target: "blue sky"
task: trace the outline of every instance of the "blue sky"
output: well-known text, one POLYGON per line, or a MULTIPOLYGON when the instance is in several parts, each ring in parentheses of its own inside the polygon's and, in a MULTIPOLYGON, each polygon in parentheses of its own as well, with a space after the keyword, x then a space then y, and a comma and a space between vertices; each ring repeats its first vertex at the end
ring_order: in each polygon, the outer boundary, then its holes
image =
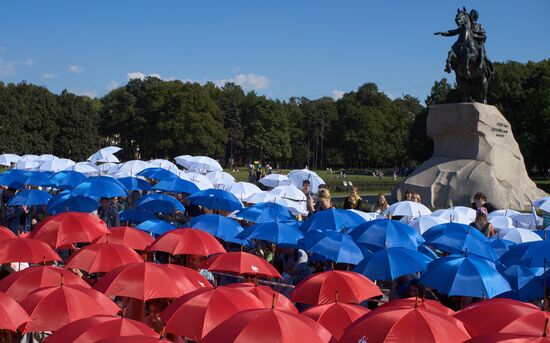
POLYGON ((222 83, 229 80, 240 84, 247 90, 255 90, 272 98, 287 99, 292 96, 316 98, 352 91, 365 82, 376 82, 382 91, 393 97, 410 94, 424 100, 434 81, 448 75, 443 72, 446 54, 455 39, 436 36, 432 33, 453 28, 456 7, 476 8, 480 14, 479 20, 488 32, 487 52, 493 61, 538 61, 550 57, 550 0, 510 1, 483 0, 477 1, 305 1, 239 1, 180 1, 98 0, 90 1, 18 0, 2 2, 0 13, 0 80, 4 82, 28 82, 43 85, 56 92, 67 89, 78 94, 102 96, 114 87, 125 84, 129 78, 153 74, 165 79, 175 79, 222 83))

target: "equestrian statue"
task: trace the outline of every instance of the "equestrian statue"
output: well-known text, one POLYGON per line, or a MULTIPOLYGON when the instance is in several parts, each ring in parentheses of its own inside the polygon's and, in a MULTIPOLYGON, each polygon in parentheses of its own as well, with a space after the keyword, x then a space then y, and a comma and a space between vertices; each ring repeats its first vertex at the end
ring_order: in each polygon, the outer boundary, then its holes
POLYGON ((457 41, 453 45, 447 56, 445 71, 449 73, 454 70, 459 91, 464 102, 476 101, 480 102, 487 103, 487 92, 489 83, 493 78, 493 66, 486 53, 485 48, 486 35, 485 30, 482 25, 477 22, 479 16, 477 11, 472 9, 469 14, 464 6, 463 9, 458 9, 455 19, 455 22, 458 28, 443 32, 436 32, 435 35, 448 36, 458 36, 457 41))

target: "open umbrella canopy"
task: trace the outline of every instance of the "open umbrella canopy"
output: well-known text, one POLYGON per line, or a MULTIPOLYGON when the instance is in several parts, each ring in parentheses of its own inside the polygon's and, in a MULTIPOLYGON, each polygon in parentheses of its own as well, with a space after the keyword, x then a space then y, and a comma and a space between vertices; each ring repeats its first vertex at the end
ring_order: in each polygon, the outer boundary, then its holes
POLYGON ((235 216, 244 220, 257 223, 264 222, 271 222, 276 220, 283 221, 288 221, 295 220, 291 212, 284 206, 271 202, 266 202, 264 203, 258 203, 253 206, 245 208, 237 212, 235 216))
POLYGON ((200 191, 193 194, 187 198, 192 204, 200 205, 212 210, 223 210, 231 212, 243 208, 241 201, 233 194, 229 192, 223 190, 217 189, 205 189, 207 190, 200 191))
POLYGON ((208 268, 208 270, 239 275, 254 275, 272 278, 280 278, 281 276, 271 264, 261 257, 245 252, 227 252, 215 257, 216 258, 208 268))
POLYGON ((493 237, 490 241, 489 245, 493 248, 494 253, 500 258, 506 251, 508 251, 510 246, 515 245, 515 243, 507 240, 495 238, 493 237))
POLYGON ((196 271, 186 267, 174 265, 163 265, 146 262, 139 262, 123 265, 112 270, 99 280, 96 284, 94 288, 109 296, 118 295, 138 299, 143 301, 160 298, 176 298, 197 289, 211 287, 208 281, 196 271))
POLYGON ((154 241, 153 237, 145 232, 132 227, 124 226, 118 227, 111 227, 108 233, 100 237, 93 242, 96 243, 112 243, 121 244, 129 247, 135 250, 143 251, 154 241))
POLYGON ((305 233, 311 231, 348 231, 364 223, 365 221, 362 217, 353 212, 340 209, 328 209, 314 214, 308 217, 308 219, 301 225, 300 229, 305 233))
POLYGON ((421 235, 432 227, 441 224, 447 223, 449 221, 447 220, 439 217, 429 216, 423 216, 418 218, 417 218, 408 224, 410 226, 414 229, 421 235))
POLYGON ((404 216, 416 218, 429 215, 432 213, 426 206, 420 203, 412 201, 403 201, 392 204, 383 214, 389 214, 392 216, 404 216))
POLYGON ((5 227, 1 226, 0 227, 0 241, 17 237, 11 230, 5 227))
POLYGON ((474 221, 476 216, 476 211, 470 208, 461 206, 453 207, 446 209, 442 209, 434 211, 431 216, 440 218, 445 220, 448 222, 454 222, 468 225, 470 223, 474 221))
POLYGON ((215 188, 228 190, 229 188, 235 184, 235 178, 231 175, 228 173, 221 171, 212 171, 208 173, 207 172, 206 177, 211 181, 215 188))
POLYGON ((228 342, 240 343, 261 341, 262 342, 297 342, 326 343, 330 341, 332 337, 330 333, 318 323, 306 316, 273 309, 253 309, 240 312, 220 324, 207 334, 201 342, 207 343, 228 342))
POLYGON ((146 178, 160 180, 175 179, 179 179, 179 176, 172 172, 164 168, 158 167, 150 167, 144 169, 137 173, 137 176, 148 177, 146 178))
POLYGON ((111 337, 99 340, 94 343, 171 343, 172 341, 160 336, 157 333, 157 337, 153 337, 142 335, 136 335, 117 337, 111 337))
POLYGON ((540 209, 541 210, 546 212, 550 212, 550 196, 547 196, 536 200, 533 202, 533 206, 540 209))
POLYGON ((504 239, 511 241, 515 243, 524 243, 529 242, 540 241, 543 239, 533 231, 528 229, 520 228, 510 228, 508 229, 502 229, 498 230, 498 237, 504 239))
POLYGON ((156 220, 158 219, 150 210, 135 208, 130 209, 125 209, 119 213, 119 218, 121 223, 133 223, 138 224, 144 222, 148 220, 156 220))
POLYGON ((90 213, 98 209, 99 205, 98 197, 93 197, 77 195, 76 196, 70 193, 66 193, 64 194, 59 194, 53 197, 49 202, 46 210, 48 214, 58 214, 66 212, 79 212, 90 213))
POLYGON ((546 267, 550 266, 550 241, 538 241, 534 242, 531 242, 519 244, 515 246, 510 248, 509 253, 503 255, 503 259, 507 254, 512 254, 516 251, 520 254, 519 258, 520 258, 522 262, 526 264, 530 267, 546 267))
POLYGON ((498 257, 487 240, 483 241, 478 239, 477 235, 473 235, 472 232, 480 232, 476 229, 472 227, 468 232, 449 232, 432 238, 429 242, 430 245, 442 251, 449 253, 466 253, 490 260, 494 262, 498 259, 498 257))
POLYGON ((94 342, 107 338, 114 337, 141 335, 158 338, 159 334, 154 331, 145 324, 141 322, 127 318, 102 315, 99 315, 74 321, 62 327, 46 338, 45 343, 58 343, 71 342, 75 343, 94 342))
POLYGON ((21 157, 15 154, 11 154, 7 153, 8 154, 1 154, 0 157, 0 165, 6 166, 9 167, 13 164, 11 163, 17 163, 21 158, 21 157))
POLYGON ((205 156, 194 156, 188 165, 187 169, 196 171, 201 173, 205 173, 213 171, 222 171, 223 169, 219 163, 215 160, 209 157, 205 156))
MULTIPOLYGON (((260 179, 259 182, 260 183, 267 187, 274 188, 280 186, 290 185, 290 179, 285 175, 280 174, 272 173, 260 179)), ((301 187, 301 184, 300 186, 297 187, 301 187)))
POLYGON ((74 171, 79 172, 83 174, 88 177, 93 176, 98 176, 99 174, 99 169, 96 165, 89 162, 77 162, 77 163, 65 169, 65 171, 74 171))
POLYGON ((300 189, 303 185, 303 181, 307 180, 310 181, 312 193, 317 193, 320 185, 325 184, 325 181, 314 172, 307 169, 300 170, 293 170, 288 173, 288 177, 291 183, 292 184, 300 189))
POLYGON ((17 237, 0 241, 0 264, 16 262, 41 263, 48 261, 60 261, 61 259, 57 253, 47 244, 41 241, 29 238, 17 237))
POLYGON ((161 181, 156 184, 153 188, 154 190, 158 190, 167 192, 172 193, 180 193, 193 194, 200 191, 198 187, 194 183, 190 181, 181 179, 179 177, 175 178, 168 178, 161 181))
POLYGON ((262 190, 254 184, 247 182, 237 182, 230 187, 229 192, 233 193, 234 195, 242 201, 246 198, 254 194, 263 192, 262 191, 262 190))
POLYGON ((143 262, 143 258, 129 247, 123 245, 112 243, 95 243, 84 247, 81 249, 67 261, 66 268, 74 268, 83 270, 89 273, 95 273, 99 272, 104 273, 109 271, 119 266, 136 262, 143 262))
POLYGON ((362 274, 373 280, 393 280, 401 276, 418 272, 425 271, 432 259, 425 255, 415 250, 403 248, 385 248, 377 251, 372 255, 366 258, 355 267, 354 271, 362 274))
POLYGON ((354 343, 363 341, 368 342, 406 341, 411 342, 463 342, 470 337, 463 323, 457 319, 443 313, 418 307, 414 308, 393 307, 391 306, 387 307, 383 306, 376 309, 363 316, 352 324, 346 329, 339 342, 354 343))
POLYGON ((148 191, 153 188, 152 187, 150 183, 143 179, 135 177, 123 177, 118 179, 118 180, 127 190, 132 191, 136 190, 141 191, 148 191))
POLYGON ((241 283, 234 283, 225 285, 225 287, 236 288, 243 289, 251 293, 259 299, 263 303, 265 308, 271 308, 273 307, 285 311, 293 313, 299 313, 299 312, 295 305, 284 295, 272 289, 271 287, 262 285, 258 285, 251 282, 243 282, 241 283))
POLYGON ((136 230, 137 229, 156 235, 161 235, 167 232, 175 229, 176 227, 170 223, 164 220, 156 219, 150 219, 152 220, 147 220, 143 222, 136 226, 136 230))
POLYGON ((265 191, 260 191, 262 192, 255 193, 250 195, 242 200, 247 203, 251 204, 266 203, 275 202, 278 198, 273 194, 269 192, 265 191))
POLYGON ((539 278, 530 268, 522 265, 512 265, 506 268, 502 267, 500 270, 502 275, 504 276, 511 286, 512 290, 508 292, 503 293, 498 297, 508 298, 523 301, 529 301, 542 298, 544 297, 544 281, 543 276, 539 278))
POLYGON ((171 196, 159 193, 153 193, 142 197, 136 202, 137 209, 144 209, 154 213, 158 213, 159 212, 172 214, 178 211, 182 212, 186 211, 182 204, 175 198, 171 196))
POLYGON ((435 312, 439 312, 445 315, 449 315, 453 316, 456 312, 435 300, 431 300, 422 298, 414 297, 409 298, 394 299, 381 305, 380 307, 387 307, 410 308, 408 309, 416 308, 420 308, 435 312))
POLYGON ((370 311, 365 307, 351 304, 335 303, 331 303, 329 304, 313 306, 306 309, 302 314, 316 321, 328 330, 336 340, 339 340, 347 327, 356 320, 370 311))
POLYGON ((301 201, 306 202, 307 199, 305 194, 304 194, 302 190, 293 185, 288 185, 284 186, 279 186, 271 190, 270 193, 282 198, 291 200, 296 201, 301 201))
POLYGON ((24 332, 54 331, 73 321, 97 315, 115 315, 121 310, 118 306, 106 296, 93 289, 79 286, 61 285, 57 286, 40 288, 28 295, 20 304, 30 316, 31 320, 25 325, 24 332))
POLYGON ((4 293, 0 292, 0 330, 9 330, 15 332, 23 324, 31 320, 27 313, 13 298, 8 295, 4 293))
POLYGON ((307 235, 298 242, 306 250, 324 257, 328 260, 338 263, 346 263, 355 265, 362 261, 364 257, 362 251, 353 240, 351 237, 344 233, 331 231, 315 231, 305 234, 307 235))
POLYGON ((55 185, 51 182, 50 178, 54 173, 50 172, 30 171, 26 171, 18 180, 22 183, 26 185, 45 187, 50 187, 55 185))
POLYGON ((53 184, 55 188, 64 190, 65 189, 72 189, 87 179, 87 176, 82 173, 75 171, 68 170, 64 170, 56 173, 50 177, 49 181, 53 184))
POLYGON ((106 176, 95 176, 87 179, 80 184, 74 188, 72 194, 75 195, 110 198, 120 196, 127 196, 127 191, 123 184, 122 184, 117 180, 112 177, 106 176))
MULTIPOLYGON (((193 182, 200 190, 204 190, 212 188, 214 188, 214 186, 210 180, 203 175, 196 172, 189 172, 189 171, 182 174, 185 175, 188 179, 188 180, 193 182)), ((185 177, 179 176, 183 179, 185 177)))
POLYGON ((272 222, 257 223, 249 227, 236 236, 237 238, 244 239, 258 239, 274 243, 281 246, 298 247, 298 240, 302 239, 304 236, 298 228, 299 224, 295 221, 280 221, 276 220, 272 222))
POLYGON ((208 232, 214 236, 228 242, 240 244, 244 242, 240 239, 235 238, 243 229, 239 223, 226 217, 216 214, 205 214, 193 218, 184 224, 184 227, 190 227, 208 232))
POLYGON ((292 302, 316 305, 325 304, 334 302, 358 304, 370 298, 383 295, 380 290, 370 279, 358 273, 353 272, 333 270, 310 275, 299 283, 291 293, 291 298, 292 302))
POLYGON ((450 296, 465 296, 493 298, 497 295, 511 290, 509 283, 496 269, 494 263, 484 259, 473 256, 451 255, 432 261, 428 266, 428 271, 423 274, 421 278, 422 283, 450 296))
POLYGON ((161 251, 169 253, 173 255, 189 254, 203 256, 209 256, 214 254, 227 252, 222 245, 210 234, 204 231, 192 228, 183 228, 170 231, 157 238, 148 249, 150 251, 161 251))
POLYGON ((416 250, 419 245, 425 241, 416 231, 406 224, 394 220, 386 219, 377 219, 364 223, 352 230, 349 234, 354 240, 355 242, 364 244, 371 249, 375 250, 387 247, 401 247, 416 250))
POLYGON ((123 149, 120 148, 115 146, 109 146, 99 150, 88 158, 89 159, 86 159, 92 163, 103 162, 111 162, 106 160, 109 156, 114 154, 123 149))
POLYGON ((43 205, 47 205, 52 196, 48 193, 44 191, 38 190, 28 190, 24 189, 18 191, 17 194, 8 201, 8 206, 24 205, 31 206, 43 205))
POLYGON ((174 333, 195 341, 199 341, 215 327, 237 313, 245 310, 254 309, 265 308, 265 305, 255 296, 246 290, 232 287, 221 286, 216 288, 208 289, 200 289, 189 293, 177 299, 168 306, 162 313, 161 318, 166 324, 166 328, 167 332, 174 333))
POLYGON ((538 307, 533 304, 518 301, 510 299, 500 298, 485 300, 474 303, 457 312, 454 316, 465 324, 472 337, 488 334, 493 334, 501 331, 506 326, 515 320, 524 316, 541 311, 538 307), (489 318, 491 320, 483 320, 489 318))
POLYGON ((24 177, 25 177, 25 172, 24 170, 16 169, 10 169, 0 174, 0 185, 16 189, 23 188, 24 186, 22 182, 24 177))
POLYGON ((16 301, 20 302, 36 289, 44 287, 58 286, 62 283, 66 285, 75 285, 90 288, 90 286, 81 278, 67 269, 51 266, 32 266, 11 274, 0 281, 0 291, 12 296, 16 301))
POLYGON ((88 213, 76 212, 65 212, 47 218, 39 223, 32 231, 30 237, 44 242, 57 249, 57 248, 74 243, 91 242, 95 239, 109 232, 105 223, 96 216, 88 213))
POLYGON ((489 242, 488 238, 483 235, 480 231, 468 225, 452 222, 447 222, 449 223, 440 224, 432 227, 428 230, 422 235, 425 240, 429 242, 435 238, 449 233, 459 233, 468 234, 481 241, 487 243, 489 242))

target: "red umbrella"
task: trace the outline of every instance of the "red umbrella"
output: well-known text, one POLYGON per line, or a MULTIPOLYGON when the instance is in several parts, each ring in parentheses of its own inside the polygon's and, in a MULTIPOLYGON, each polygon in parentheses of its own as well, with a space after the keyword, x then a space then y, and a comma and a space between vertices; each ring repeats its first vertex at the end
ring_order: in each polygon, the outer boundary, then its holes
POLYGON ((208 334, 204 338, 200 343, 207 343, 230 342, 236 343, 261 342, 265 343, 286 342, 306 342, 310 343, 319 342, 329 342, 332 337, 330 333, 318 323, 307 317, 300 314, 291 313, 274 309, 254 309, 237 313, 233 316, 216 327, 208 334))
POLYGON ((173 342, 163 337, 153 337, 138 335, 134 336, 116 337, 112 337, 100 340, 94 343, 168 343, 173 342))
POLYGON ((61 343, 70 342, 75 343, 94 342, 103 339, 113 337, 143 335, 150 337, 158 338, 158 334, 144 323, 132 319, 109 316, 94 316, 87 318, 81 319, 70 323, 64 326, 55 332, 45 340, 45 343, 61 343))
POLYGON ((27 313, 13 298, 6 294, 0 292, 0 330, 4 330, 17 331, 17 328, 30 320, 30 318, 27 313))
POLYGON ((191 228, 180 228, 167 232, 155 240, 155 241, 149 248, 150 251, 161 251, 169 253, 173 255, 188 254, 203 256, 208 256, 220 253, 225 253, 226 251, 216 238, 207 232, 191 228))
POLYGON ((259 299, 263 303, 266 308, 270 308, 273 306, 277 309, 289 312, 296 313, 300 313, 296 307, 287 297, 280 293, 274 290, 267 286, 259 285, 249 282, 244 283, 235 283, 226 285, 227 287, 236 288, 241 288, 246 290, 250 292, 259 299))
POLYGON ((41 263, 47 261, 60 261, 61 259, 57 253, 48 245, 41 241, 28 238, 23 238, 18 237, 1 241, 0 242, 0 263, 22 262, 35 263, 41 263))
POLYGON ((547 337, 546 334, 540 334, 537 336, 532 336, 516 334, 506 333, 498 333, 496 334, 491 334, 478 336, 467 341, 467 343, 516 343, 550 343, 550 337, 547 337))
POLYGON ((108 233, 109 231, 105 223, 95 215, 89 213, 73 212, 65 212, 47 218, 38 224, 31 232, 31 238, 37 239, 42 241, 57 249, 62 246, 79 242, 91 242, 98 237, 108 233))
POLYGON ((86 246, 80 250, 77 254, 73 255, 67 263, 65 268, 75 268, 83 270, 89 273, 103 272, 107 272, 119 266, 136 262, 143 262, 143 258, 132 249, 123 245, 112 243, 97 243, 86 246))
POLYGON ((177 299, 168 306, 162 313, 161 318, 166 324, 166 328, 167 332, 177 334, 195 341, 199 341, 216 326, 240 311, 252 309, 265 308, 265 305, 257 298, 249 292, 243 289, 225 287, 221 286, 213 289, 201 289, 187 294, 177 299))
POLYGON ((382 295, 379 288, 370 280, 366 277, 358 273, 347 271, 340 271, 332 270, 311 275, 300 282, 296 287, 291 294, 291 299, 293 302, 317 305, 335 302, 337 296, 340 303, 354 303, 358 304, 370 298, 382 295))
POLYGON ((538 311, 524 315, 514 320, 501 329, 499 333, 509 333, 525 335, 536 336, 541 336, 543 332, 546 333, 547 329, 548 322, 550 318, 550 313, 545 311, 538 310, 538 311))
POLYGON ((214 263, 213 261, 207 270, 240 275, 247 274, 268 277, 280 278, 281 276, 274 267, 261 257, 245 252, 229 252, 216 256, 214 263))
POLYGON ((197 272, 189 268, 175 265, 164 265, 147 262, 142 262, 123 265, 112 270, 103 277, 96 284, 94 288, 109 296, 118 295, 138 299, 143 301, 160 298, 175 298, 200 288, 211 288, 211 286, 205 278, 197 272))
POLYGON ((480 301, 470 305, 458 312, 453 316, 465 324, 472 337, 488 334, 496 333, 500 331, 507 325, 516 319, 529 314, 537 312, 541 312, 539 308, 532 304, 505 298, 495 298, 493 299, 480 301))
POLYGON ((346 329, 339 342, 341 343, 354 342, 427 342, 462 342, 470 338, 464 324, 455 318, 436 311, 432 311, 421 308, 399 308, 390 306, 377 308, 357 320, 346 329))
POLYGON ((85 281, 67 269, 51 266, 32 266, 9 275, 0 281, 0 291, 7 293, 17 301, 20 302, 28 295, 37 289, 45 287, 58 286, 62 283, 66 285, 77 285, 87 288, 91 288, 85 281))
POLYGON ((50 331, 54 331, 69 323, 80 319, 97 315, 114 315, 118 313, 120 309, 116 304, 103 294, 92 289, 79 286, 75 286, 61 285, 62 286, 47 287, 36 290, 28 296, 21 302, 21 306, 30 314, 31 321, 25 325, 24 332, 50 331))
POLYGON ((17 237, 11 230, 5 227, 1 226, 0 227, 0 241, 8 239, 17 237))
POLYGON ((358 305, 337 303, 329 303, 331 304, 319 305, 310 307, 301 313, 316 321, 328 330, 336 340, 339 340, 347 327, 358 318, 369 312, 367 308, 358 305))
POLYGON ((125 245, 135 250, 143 251, 154 241, 153 237, 149 234, 141 230, 126 226, 121 226, 119 227, 112 227, 109 229, 109 233, 94 240, 95 243, 113 243, 125 245))
POLYGON ((389 307, 410 308, 414 308, 416 307, 424 309, 438 312, 442 313, 446 315, 454 315, 455 311, 443 305, 437 301, 433 300, 418 298, 406 298, 402 299, 395 299, 384 304, 380 307, 389 307))

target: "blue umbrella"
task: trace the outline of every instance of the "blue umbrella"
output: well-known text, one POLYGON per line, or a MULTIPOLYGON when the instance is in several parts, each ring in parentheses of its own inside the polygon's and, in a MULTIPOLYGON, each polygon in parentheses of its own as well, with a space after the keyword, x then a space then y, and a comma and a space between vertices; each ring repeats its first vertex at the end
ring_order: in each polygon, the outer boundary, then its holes
POLYGON ((124 178, 119 178, 118 180, 127 190, 132 191, 136 190, 141 191, 148 191, 153 188, 152 187, 150 183, 145 180, 139 178, 133 177, 122 177, 124 178))
POLYGON ((90 177, 74 188, 72 193, 76 195, 111 198, 121 196, 127 196, 127 191, 125 187, 117 180, 111 177, 107 176, 97 176, 95 177, 90 177))
POLYGON ((401 276, 411 274, 418 272, 425 271, 432 259, 421 253, 415 250, 403 248, 389 248, 376 251, 373 255, 366 258, 355 267, 354 271, 362 274, 373 280, 393 280, 401 276))
POLYGON ((245 244, 243 240, 236 238, 239 233, 243 231, 242 226, 237 222, 226 217, 216 214, 205 214, 193 218, 184 224, 184 227, 189 227, 205 231, 225 241, 240 244, 245 244))
POLYGON ((184 205, 175 198, 171 196, 159 193, 154 193, 141 197, 136 203, 136 208, 143 209, 147 210, 153 213, 157 213, 159 212, 172 214, 177 211, 184 212, 185 210, 184 205))
POLYGON ((89 213, 93 211, 98 209, 99 205, 98 198, 77 195, 77 197, 70 193, 65 193, 52 198, 48 204, 47 213, 52 214, 56 214, 66 212, 84 212, 89 213))
POLYGON ((439 257, 432 249, 425 245, 421 245, 418 247, 418 251, 422 253, 431 259, 435 259, 439 258, 439 257))
POLYGON ((422 234, 423 238, 427 241, 431 241, 434 237, 439 236, 446 233, 452 232, 456 232, 469 233, 479 240, 484 242, 489 243, 488 238, 483 235, 480 231, 471 226, 454 222, 447 223, 436 225, 431 228, 422 234))
POLYGON ((50 177, 50 180, 53 184, 55 188, 60 189, 72 189, 77 186, 88 178, 82 173, 76 171, 68 170, 65 171, 61 171, 57 173, 50 177))
POLYGON ((55 185, 51 182, 50 177, 54 174, 50 172, 31 171, 27 171, 22 178, 17 178, 22 183, 26 185, 38 186, 43 187, 50 187, 55 185))
POLYGON ((496 269, 495 264, 488 260, 469 255, 468 256, 456 255, 451 255, 432 261, 428 266, 428 271, 421 276, 421 282, 426 285, 435 289, 444 294, 451 296, 469 296, 481 298, 485 297, 490 299, 497 295, 511 290, 509 283, 496 269))
POLYGON ((0 185, 18 189, 24 187, 22 180, 25 176, 25 172, 24 170, 14 169, 10 169, 0 174, 0 185))
POLYGON ((179 176, 174 173, 163 168, 157 167, 150 167, 152 168, 148 168, 144 169, 137 174, 137 176, 141 176, 146 177, 152 179, 160 180, 173 179, 179 179, 179 176))
POLYGON ((533 271, 526 266, 518 265, 513 265, 502 270, 502 274, 509 283, 512 289, 511 291, 500 294, 499 297, 504 297, 522 301, 530 301, 544 296, 544 283, 542 277, 537 277, 533 271))
POLYGON ((351 237, 344 233, 332 231, 314 231, 306 234, 306 236, 299 241, 300 245, 310 252, 318 254, 328 260, 338 263, 358 264, 364 257, 361 250, 351 237))
MULTIPOLYGON (((520 248, 518 248, 521 254, 520 258, 522 262, 531 267, 543 267, 545 268, 550 265, 550 241, 534 241, 516 245, 520 248)), ((510 251, 513 249, 511 247, 510 251)))
POLYGON ((298 228, 298 222, 294 221, 284 222, 276 220, 272 222, 257 223, 249 227, 239 234, 238 233, 237 238, 244 239, 256 239, 271 242, 281 246, 298 247, 298 240, 302 239, 304 236, 298 228))
POLYGON ((47 205, 52 196, 48 193, 44 191, 38 190, 28 190, 24 189, 19 191, 18 191, 16 195, 11 198, 8 202, 8 206, 26 205, 30 206, 41 205, 47 205))
POLYGON ((497 261, 498 257, 491 246, 486 242, 478 240, 475 236, 470 233, 472 231, 478 231, 474 228, 471 228, 471 230, 467 232, 448 232, 435 237, 432 237, 428 244, 442 251, 449 253, 467 253, 493 261, 497 261))
POLYGON ((243 206, 239 199, 233 194, 229 192, 223 190, 217 189, 207 189, 202 191, 197 192, 187 198, 192 204, 200 205, 212 210, 223 210, 231 212, 243 208, 243 206))
POLYGON ((157 219, 152 219, 143 222, 136 226, 137 229, 151 233, 155 235, 161 235, 176 228, 175 226, 171 224, 166 221, 157 219))
POLYGON ((321 211, 309 216, 307 220, 301 225, 300 229, 305 233, 311 231, 341 231, 345 232, 362 224, 366 221, 360 216, 354 212, 340 209, 329 209, 327 210, 321 211))
POLYGON ((388 247, 402 247, 416 250, 419 245, 424 242, 424 239, 411 227, 403 223, 394 220, 386 219, 377 219, 364 223, 352 230, 349 234, 356 242, 365 244, 373 250, 388 247))
POLYGON ((502 239, 497 239, 490 239, 490 243, 489 244, 493 249, 496 255, 500 258, 505 252, 509 250, 509 247, 516 244, 516 243, 513 242, 508 240, 502 239))
POLYGON ((155 190, 159 190, 168 192, 173 193, 182 193, 193 194, 200 191, 200 190, 193 182, 185 180, 178 178, 171 178, 160 181, 152 188, 155 190))
POLYGON ((247 221, 258 223, 265 222, 271 222, 276 220, 283 221, 291 221, 295 219, 292 214, 287 207, 281 205, 276 203, 270 202, 265 203, 259 203, 247 208, 242 209, 235 214, 236 218, 241 218, 247 221))
POLYGON ((144 209, 134 208, 132 209, 126 209, 120 212, 119 216, 120 222, 139 223, 149 220, 158 218, 155 215, 149 211, 144 209))

